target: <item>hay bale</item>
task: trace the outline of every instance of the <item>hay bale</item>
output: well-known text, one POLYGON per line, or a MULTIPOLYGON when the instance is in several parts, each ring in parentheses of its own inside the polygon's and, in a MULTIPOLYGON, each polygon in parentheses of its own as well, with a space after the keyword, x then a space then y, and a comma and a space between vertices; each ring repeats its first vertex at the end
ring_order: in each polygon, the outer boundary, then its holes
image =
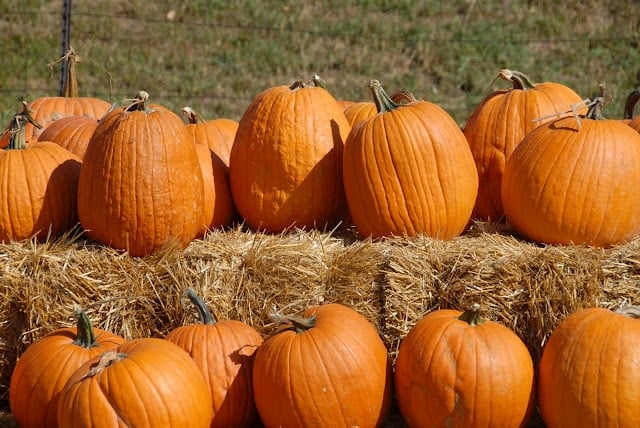
POLYGON ((182 251, 172 246, 145 258, 132 258, 117 251, 88 242, 75 231, 55 241, 39 244, 28 242, 0 245, 0 363, 0 402, 6 404, 9 379, 15 362, 26 346, 56 328, 72 325, 73 306, 79 305, 86 310, 94 325, 129 338, 164 335, 175 327, 195 321, 195 312, 182 293, 189 286, 201 295, 217 319, 238 319, 250 324, 266 337, 274 327, 268 315, 275 311, 288 314, 302 311, 307 305, 325 302, 341 302, 354 308, 375 324, 394 359, 401 340, 425 313, 440 308, 463 309, 478 301, 483 305, 485 316, 509 326, 524 340, 536 362, 550 333, 565 316, 581 308, 595 305, 613 309, 630 303, 640 304, 640 239, 607 250, 580 246, 541 246, 522 240, 505 225, 476 223, 467 234, 446 242, 424 237, 374 241, 360 239, 352 226, 326 232, 293 230, 279 235, 257 234, 240 226, 224 231, 213 231, 182 251))

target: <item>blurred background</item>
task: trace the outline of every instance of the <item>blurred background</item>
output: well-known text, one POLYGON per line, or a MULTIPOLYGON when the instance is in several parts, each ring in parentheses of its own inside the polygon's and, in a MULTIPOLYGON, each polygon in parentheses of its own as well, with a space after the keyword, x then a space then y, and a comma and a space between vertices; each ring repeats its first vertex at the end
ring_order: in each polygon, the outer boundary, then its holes
POLYGON ((0 123, 7 123, 22 101, 60 94, 60 64, 65 38, 82 61, 77 66, 80 96, 99 97, 119 104, 142 89, 150 93, 153 102, 161 103, 179 113, 180 107, 191 106, 205 118, 229 117, 238 121, 251 100, 264 89, 319 74, 337 99, 372 100, 366 86, 370 79, 379 79, 388 92, 406 90, 440 105, 462 125, 477 103, 494 89, 510 87, 506 81, 493 81, 502 67, 523 71, 535 82, 553 81, 565 84, 586 98, 597 94, 599 82, 605 84, 612 98, 604 113, 607 118, 622 118, 624 99, 631 90, 640 85, 640 1, 613 1, 585 0, 577 2, 506 0, 456 0, 445 2, 432 0, 294 1, 153 1, 131 0, 76 1, 0 0, 0 123))

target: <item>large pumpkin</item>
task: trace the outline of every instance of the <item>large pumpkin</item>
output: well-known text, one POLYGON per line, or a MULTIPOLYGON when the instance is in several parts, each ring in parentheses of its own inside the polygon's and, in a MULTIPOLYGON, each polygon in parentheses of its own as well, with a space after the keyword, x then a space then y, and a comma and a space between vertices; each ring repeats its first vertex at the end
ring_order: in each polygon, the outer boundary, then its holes
MULTIPOLYGON (((486 220, 503 220, 504 212, 501 197, 501 183, 507 159, 526 134, 538 126, 553 119, 558 114, 572 109, 575 104, 581 101, 580 96, 570 88, 562 84, 553 82, 534 83, 523 73, 514 70, 502 69, 498 76, 512 83, 512 88, 497 90, 488 95, 473 111, 465 124, 464 131, 476 163, 479 177, 479 188, 472 218, 486 220)), ((580 106, 579 112, 583 113, 587 110, 580 106)))
POLYGON ((203 217, 203 176, 194 144, 188 135, 183 122, 176 114, 161 106, 148 104, 148 94, 142 90, 130 106, 117 109, 106 115, 95 130, 87 148, 80 173, 78 188, 78 213, 81 224, 90 238, 109 246, 127 251, 133 256, 147 255, 166 245, 175 244, 185 248, 202 229, 203 217))
POLYGON ((503 203, 507 218, 515 230, 527 238, 537 242, 553 244, 583 244, 605 247, 631 240, 640 233, 640 140, 640 134, 620 120, 603 119, 600 114, 602 98, 598 97, 584 117, 564 117, 543 125, 530 132, 517 147, 506 164, 502 186, 503 203))
POLYGON ((398 351, 395 369, 395 383, 397 400, 401 414, 410 427, 472 428, 477 427, 524 427, 531 414, 534 396, 534 369, 532 359, 527 347, 513 331, 499 323, 481 318, 479 312, 479 305, 475 304, 472 308, 464 312, 447 309, 436 310, 426 315, 414 326, 403 340, 398 351))
POLYGON ((350 129, 342 109, 325 89, 298 81, 290 86, 276 86, 263 91, 254 99, 241 118, 231 152, 229 169, 231 190, 237 210, 248 225, 255 229, 278 233, 290 227, 311 228, 336 224, 346 212, 346 206, 342 176, 342 160, 343 146, 350 129))
POLYGON ((26 125, 25 135, 27 140, 37 140, 40 134, 49 124, 57 119, 68 116, 76 115, 80 115, 95 119, 99 119, 111 108, 111 104, 107 101, 96 97, 79 96, 78 85, 76 73, 76 64, 80 61, 72 48, 63 57, 61 62, 65 64, 66 75, 62 92, 60 96, 45 96, 37 98, 29 102, 29 107, 34 118, 41 126, 41 128, 34 126, 30 123, 26 125))
POLYGON ((40 241, 57 237, 77 225, 77 189, 81 165, 81 159, 53 142, 43 141, 34 141, 27 143, 25 136, 25 123, 35 123, 25 106, 24 110, 14 116, 12 128, 8 131, 10 135, 8 148, 0 151, 0 232, 0 242, 17 241, 34 237, 40 241))
POLYGON ((585 428, 607 427, 630 428, 640 427, 640 387, 640 307, 624 307, 617 311, 595 307, 580 310, 563 319, 553 331, 543 350, 539 366, 538 396, 540 412, 548 428, 578 427, 585 428))
POLYGON ((100 329, 93 328, 85 312, 76 309, 76 326, 57 329, 30 345, 18 360, 12 373, 9 390, 9 398, 12 415, 22 428, 57 427, 57 406, 60 393, 75 370, 95 356, 112 349, 124 342, 122 337, 100 329))
POLYGON ((365 318, 353 309, 337 303, 308 307, 302 317, 275 318, 284 325, 276 333, 268 337, 256 353, 253 374, 255 400, 262 422, 268 427, 286 426, 299 427, 357 426, 363 428, 382 426, 389 412, 392 400, 392 381, 391 366, 386 349, 375 327, 365 318))
POLYGON ((438 105, 427 101, 414 101, 398 105, 387 95, 378 80, 370 81, 370 87, 379 113, 367 120, 361 121, 353 127, 345 145, 343 170, 346 195, 352 220, 361 235, 375 238, 396 235, 414 236, 420 234, 449 240, 463 232, 468 224, 478 188, 478 179, 474 161, 463 133, 450 115, 438 105))
POLYGON ((58 426, 80 428, 106 428, 121 427, 154 428, 160 427, 173 428, 210 428, 213 410, 208 386, 196 364, 185 351, 175 344, 161 338, 140 338, 125 342, 112 351, 105 352, 87 362, 75 370, 60 393, 57 415, 58 426))
POLYGON ((262 336, 252 327, 241 321, 229 319, 216 321, 204 302, 192 289, 187 289, 187 295, 198 311, 201 320, 200 324, 190 324, 178 327, 169 332, 166 339, 176 344, 189 353, 198 366, 207 382, 212 395, 214 416, 211 426, 223 428, 228 427, 252 427, 258 422, 258 416, 253 395, 252 377, 253 359, 255 352, 263 342, 262 336))

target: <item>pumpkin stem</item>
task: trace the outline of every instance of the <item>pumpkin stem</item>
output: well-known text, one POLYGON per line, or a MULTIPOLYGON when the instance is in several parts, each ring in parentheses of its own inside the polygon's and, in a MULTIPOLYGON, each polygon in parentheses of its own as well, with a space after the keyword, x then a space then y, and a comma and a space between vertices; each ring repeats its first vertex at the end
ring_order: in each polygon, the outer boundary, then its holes
POLYGON ((286 330, 294 329, 299 334, 316 326, 316 319, 315 315, 310 317, 305 317, 293 315, 289 315, 287 316, 275 313, 269 315, 270 319, 279 326, 278 332, 286 330))
POLYGON ((182 113, 190 124, 194 124, 201 123, 205 122, 205 121, 204 117, 190 107, 186 106, 181 109, 182 113))
POLYGON ((467 322, 469 325, 474 326, 485 324, 485 320, 481 316, 481 307, 479 303, 474 303, 471 308, 463 312, 458 318, 459 320, 467 322))
POLYGON ((7 149, 22 149, 26 148, 25 124, 30 123, 39 129, 43 128, 33 117, 30 112, 27 102, 23 101, 22 104, 22 110, 15 114, 11 120, 9 127, 6 132, 9 132, 9 141, 7 149))
POLYGON ((638 101, 640 98, 640 88, 636 88, 628 95, 625 101, 624 111, 623 118, 626 119, 633 119, 634 114, 634 110, 638 101))
POLYGON ((298 79, 288 88, 293 91, 303 88, 307 88, 314 87, 306 83, 301 79, 298 79))
POLYGON ((412 92, 403 90, 392 94, 390 98, 391 98, 393 102, 399 105, 408 104, 417 101, 417 100, 413 93, 412 92))
POLYGON ((63 56, 62 60, 66 65, 66 74, 62 93, 61 95, 65 97, 72 97, 77 98, 79 95, 79 93, 76 70, 76 64, 81 61, 76 54, 72 47, 70 47, 69 51, 63 56))
POLYGON ((535 87, 535 83, 530 80, 528 76, 521 72, 514 70, 506 69, 502 69, 498 74, 497 78, 512 82, 513 86, 513 89, 526 90, 531 89, 535 87))
POLYGON ((126 358, 127 354, 114 351, 107 351, 102 354, 97 362, 84 374, 80 380, 97 375, 108 367, 115 362, 122 360, 126 358))
POLYGON ((146 91, 142 90, 136 94, 135 98, 129 99, 124 100, 126 101, 130 101, 130 103, 124 110, 125 112, 138 111, 143 111, 150 114, 153 110, 148 108, 147 105, 149 99, 149 95, 146 91))
POLYGON ((606 88, 603 84, 599 84, 599 96, 596 97, 588 104, 589 108, 585 116, 585 117, 590 119, 601 120, 605 118, 602 114, 602 108, 611 100, 611 96, 607 92, 606 88))
POLYGON ((313 74, 311 81, 311 83, 313 86, 322 88, 326 90, 328 90, 326 83, 318 74, 313 74))
POLYGON ((374 79, 375 80, 370 80, 368 86, 371 91, 378 113, 382 113, 391 111, 399 107, 388 95, 383 88, 379 81, 374 79))
POLYGON ((194 290, 188 287, 185 293, 191 302, 195 307, 199 315, 200 320, 203 324, 212 325, 216 323, 216 320, 206 305, 206 304, 202 298, 196 294, 194 290))
POLYGON ((640 306, 636 305, 628 305, 620 308, 616 310, 616 312, 629 317, 636 319, 640 319, 640 306))
POLYGON ((77 306, 74 309, 74 316, 76 319, 76 330, 77 328, 76 338, 73 343, 78 346, 85 348, 91 348, 97 346, 96 341, 95 334, 91 323, 88 317, 84 311, 77 306))

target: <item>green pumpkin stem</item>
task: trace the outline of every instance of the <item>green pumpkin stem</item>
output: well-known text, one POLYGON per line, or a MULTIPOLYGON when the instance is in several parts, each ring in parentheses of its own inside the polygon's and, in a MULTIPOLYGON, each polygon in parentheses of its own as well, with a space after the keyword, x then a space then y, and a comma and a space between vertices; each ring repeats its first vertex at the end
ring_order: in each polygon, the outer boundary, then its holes
POLYGON ((374 79, 369 82, 368 86, 371 91, 378 113, 383 113, 388 112, 394 110, 400 106, 393 101, 383 88, 379 81, 374 79))
POLYGON ((474 326, 485 324, 485 320, 481 316, 481 307, 479 303, 474 303, 470 309, 464 311, 458 318, 459 320, 467 322, 469 325, 474 326))
POLYGON ((288 330, 295 329, 296 333, 300 334, 316 326, 316 316, 306 317, 293 315, 289 315, 285 316, 280 314, 275 313, 269 315, 272 321, 279 326, 278 332, 288 330))
POLYGON ((27 102, 23 101, 22 104, 22 110, 14 115, 7 131, 9 134, 9 142, 7 148, 8 150, 17 149, 22 149, 27 148, 25 130, 25 124, 30 123, 37 128, 41 130, 42 126, 33 117, 30 112, 27 102))
POLYGON ((503 69, 498 73, 498 78, 502 78, 504 80, 512 82, 513 85, 513 89, 526 90, 531 89, 535 87, 535 83, 530 80, 528 76, 523 73, 519 71, 507 69, 503 69))
POLYGON ((88 317, 84 311, 77 307, 74 310, 74 315, 76 319, 76 330, 77 328, 76 338, 73 343, 84 348, 91 348, 97 346, 96 341, 95 334, 91 323, 88 317))
POLYGON ((215 318, 210 311, 201 297, 197 295, 193 289, 188 288, 185 293, 198 312, 200 320, 204 324, 208 325, 212 325, 217 322, 215 318))
POLYGON ((640 98, 640 88, 636 88, 628 95, 625 101, 624 111, 623 118, 626 119, 633 119, 634 113, 635 108, 637 103, 640 98))

